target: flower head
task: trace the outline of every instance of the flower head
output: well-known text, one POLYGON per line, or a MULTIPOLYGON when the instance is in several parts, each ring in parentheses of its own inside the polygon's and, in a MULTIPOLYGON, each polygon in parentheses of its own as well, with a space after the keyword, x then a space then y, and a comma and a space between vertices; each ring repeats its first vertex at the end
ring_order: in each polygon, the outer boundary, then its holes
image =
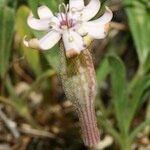
POLYGON ((48 50, 50 49, 62 38, 63 41, 66 54, 67 57, 71 57, 78 54, 87 47, 86 42, 85 44, 84 38, 87 34, 91 39, 101 39, 105 37, 106 35, 108 24, 111 20, 112 18, 112 14, 111 10, 107 7, 105 13, 99 18, 93 21, 90 21, 98 12, 100 8, 100 1, 98 0, 91 0, 87 6, 84 5, 84 0, 70 0, 69 5, 65 5, 64 3, 59 5, 59 12, 55 16, 52 12, 48 7, 44 6, 39 7, 38 10, 39 19, 34 18, 32 14, 29 15, 27 22, 30 27, 36 30, 45 31, 46 35, 39 39, 35 38, 28 41, 24 39, 24 44, 28 47, 44 50, 48 50))

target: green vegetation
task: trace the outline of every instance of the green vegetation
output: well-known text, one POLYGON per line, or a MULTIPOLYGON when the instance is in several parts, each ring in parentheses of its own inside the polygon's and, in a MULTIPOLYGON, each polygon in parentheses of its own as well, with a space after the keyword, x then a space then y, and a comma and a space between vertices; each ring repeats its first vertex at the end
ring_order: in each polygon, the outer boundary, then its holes
MULTIPOLYGON (((57 44, 53 49, 43 52, 33 50, 24 46, 22 41, 25 35, 29 38, 41 35, 27 26, 27 18, 31 9, 35 17, 37 17, 37 7, 43 4, 47 5, 53 12, 57 11, 60 2, 68 2, 63 0, 0 0, 0 108, 8 118, 14 122, 17 126, 17 131, 21 133, 19 143, 23 143, 24 147, 29 150, 36 149, 63 149, 76 150, 85 149, 79 135, 79 130, 77 118, 74 114, 71 105, 65 98, 57 77, 59 64, 59 49, 57 44), (29 127, 36 130, 34 133, 26 132, 29 127), (41 147, 39 143, 43 145, 41 147)), ((122 2, 115 0, 109 1, 103 0, 103 6, 106 2, 114 12, 114 16, 110 33, 106 39, 94 42, 94 49, 92 53, 94 60, 97 74, 98 92, 96 102, 97 118, 101 134, 105 136, 110 135, 114 142, 107 146, 111 149, 129 150, 132 148, 139 148, 149 146, 150 126, 150 37, 150 2, 147 0, 122 0, 122 2), (143 139, 149 140, 147 143, 142 143, 143 139)), ((10 146, 12 142, 5 140, 6 135, 10 135, 12 141, 14 141, 10 127, 4 121, 4 125, 0 123, 0 144, 5 143, 10 146)), ((19 144, 13 143, 20 149, 19 144)), ((0 122, 4 120, 0 116, 0 122)))

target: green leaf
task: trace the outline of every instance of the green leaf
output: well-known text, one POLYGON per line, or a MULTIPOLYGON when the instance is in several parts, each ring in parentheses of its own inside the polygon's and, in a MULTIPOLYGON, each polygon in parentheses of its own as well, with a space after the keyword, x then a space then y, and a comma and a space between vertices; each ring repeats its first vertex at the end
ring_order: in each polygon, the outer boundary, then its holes
POLYGON ((28 3, 32 11, 33 15, 37 18, 38 18, 37 10, 38 6, 38 0, 28 0, 28 3))
MULTIPOLYGON (((44 4, 48 6, 53 12, 57 12, 58 11, 58 7, 60 3, 60 1, 58 0, 41 0, 41 4, 44 4)), ((63 0, 61 1, 64 2, 63 0)))
POLYGON ((143 70, 145 74, 150 71, 150 53, 149 53, 145 62, 143 66, 144 69, 143 70))
POLYGON ((8 70, 9 65, 9 61, 11 54, 11 46, 13 37, 14 29, 14 10, 10 8, 9 8, 6 6, 1 6, 0 9, 0 76, 3 78, 7 72, 8 70))
POLYGON ((28 3, 34 15, 34 16, 38 18, 37 10, 39 3, 41 5, 45 5, 49 7, 53 12, 58 12, 59 4, 61 4, 65 2, 65 0, 28 0, 28 3))
POLYGON ((108 56, 108 60, 110 65, 111 71, 111 77, 112 91, 113 101, 115 109, 115 113, 117 118, 118 124, 121 132, 126 132, 125 121, 126 116, 127 118, 127 104, 128 100, 127 97, 127 93, 126 86, 127 88, 126 81, 126 70, 124 65, 122 61, 116 56, 108 56))
POLYGON ((47 61, 50 66, 58 73, 59 71, 59 64, 60 66, 59 59, 59 46, 57 45, 48 51, 43 52, 43 54, 47 61))
POLYGON ((141 123, 138 127, 133 130, 130 136, 131 141, 133 141, 135 139, 139 132, 140 132, 146 128, 146 126, 149 126, 150 124, 150 119, 146 119, 145 121, 141 123))
POLYGON ((101 85, 101 82, 105 80, 110 71, 108 60, 107 58, 104 58, 101 63, 99 67, 96 72, 97 81, 98 85, 101 85))
POLYGON ((142 105, 142 101, 141 101, 143 96, 144 96, 145 93, 144 92, 148 89, 149 91, 150 87, 150 76, 147 76, 142 78, 138 81, 137 81, 135 85, 133 90, 132 91, 131 95, 130 104, 128 108, 128 111, 129 115, 127 119, 126 120, 126 121, 129 127, 130 125, 132 120, 138 108, 142 105))
POLYGON ((27 22, 27 18, 29 14, 30 11, 28 7, 24 6, 21 6, 18 10, 16 16, 16 30, 19 40, 18 42, 17 40, 18 47, 19 45, 18 50, 20 50, 20 54, 21 52, 23 56, 24 55, 29 65, 36 75, 40 74, 41 72, 40 55, 38 50, 34 50, 26 47, 27 46, 24 46, 23 42, 22 42, 25 35, 27 35, 27 36, 29 39, 33 37, 32 30, 28 27, 27 22))
MULTIPOLYGON (((148 57, 150 53, 149 39, 150 31, 150 13, 148 13, 148 11, 147 6, 145 2, 143 3, 140 1, 135 0, 133 1, 128 0, 124 0, 124 2, 126 10, 128 18, 130 28, 132 33, 136 48, 139 60, 141 65, 143 66, 149 57, 148 57)), ((148 70, 150 68, 150 64, 149 66, 148 70)))

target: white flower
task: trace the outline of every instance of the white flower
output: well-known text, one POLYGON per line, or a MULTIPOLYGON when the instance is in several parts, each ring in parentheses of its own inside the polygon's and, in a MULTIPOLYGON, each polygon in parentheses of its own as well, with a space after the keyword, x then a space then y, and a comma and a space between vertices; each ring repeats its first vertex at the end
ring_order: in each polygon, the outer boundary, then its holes
POLYGON ((44 6, 39 7, 38 10, 39 19, 34 18, 32 14, 29 16, 27 22, 30 27, 36 30, 45 31, 46 31, 46 35, 43 37, 39 39, 35 38, 28 41, 24 39, 24 44, 28 47, 44 50, 48 50, 51 48, 62 38, 64 45, 67 57, 71 57, 78 54, 87 47, 86 46, 86 45, 83 37, 87 35, 92 39, 101 39, 105 37, 106 36, 107 28, 108 23, 111 21, 113 15, 112 14, 111 10, 107 7, 105 12, 101 17, 96 20, 88 21, 90 20, 97 14, 100 8, 100 1, 98 0, 91 0, 87 6, 84 5, 84 0, 70 0, 69 5, 61 4, 59 7, 59 12, 55 17, 52 12, 48 7, 44 6))

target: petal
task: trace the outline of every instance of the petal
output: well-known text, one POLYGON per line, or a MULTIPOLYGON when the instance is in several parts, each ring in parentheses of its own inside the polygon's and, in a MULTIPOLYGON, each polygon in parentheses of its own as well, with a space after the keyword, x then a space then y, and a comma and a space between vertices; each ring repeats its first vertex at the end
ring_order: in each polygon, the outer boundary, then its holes
POLYGON ((59 41, 61 37, 60 33, 59 33, 55 31, 52 31, 48 33, 43 37, 39 40, 39 47, 43 50, 47 50, 51 48, 59 41))
POLYGON ((52 12, 48 7, 43 5, 44 6, 40 6, 38 9, 38 14, 40 18, 40 19, 44 19, 53 17, 53 13, 52 12))
POLYGON ((87 6, 85 7, 81 13, 81 16, 83 21, 87 21, 93 18, 98 12, 100 8, 100 4, 101 6, 100 1, 101 0, 91 0, 87 6))
POLYGON ((49 28, 50 19, 38 19, 34 18, 32 14, 30 14, 27 20, 28 25, 32 28, 36 30, 48 30, 49 28))
POLYGON ((79 34, 83 36, 83 35, 87 34, 93 38, 96 39, 101 39, 105 37, 108 30, 109 24, 109 23, 111 20, 113 16, 112 11, 108 8, 107 7, 105 12, 99 19, 92 21, 82 23, 82 25, 78 26, 78 29, 77 30, 79 34))
POLYGON ((63 23, 61 22, 66 21, 66 14, 62 13, 58 13, 57 16, 57 20, 58 18, 59 22, 63 23))
POLYGON ((88 35, 94 39, 101 39, 105 38, 106 34, 105 29, 105 25, 100 25, 100 26, 91 22, 86 22, 88 23, 84 23, 84 29, 88 35))
POLYGON ((24 38, 23 42, 25 46, 36 49, 45 50, 49 50, 51 48, 60 40, 61 36, 58 32, 52 31, 48 33, 46 35, 40 39, 39 40, 35 38, 28 41, 24 38))
POLYGON ((66 30, 63 34, 63 38, 62 36, 64 44, 64 45, 66 52, 67 57, 73 57, 75 55, 80 54, 81 51, 85 49, 84 42, 83 43, 83 38, 77 33, 71 30, 66 30))
POLYGON ((69 3, 69 7, 70 11, 73 10, 71 11, 76 10, 80 10, 84 8, 84 0, 70 0, 69 3))
POLYGON ((58 17, 53 16, 50 20, 49 26, 53 28, 54 29, 58 28, 58 30, 60 26, 60 22, 58 18, 58 17))
POLYGON ((104 14, 98 19, 93 21, 94 22, 101 25, 105 24, 111 21, 112 20, 113 14, 111 10, 107 7, 106 6, 106 10, 104 14))

